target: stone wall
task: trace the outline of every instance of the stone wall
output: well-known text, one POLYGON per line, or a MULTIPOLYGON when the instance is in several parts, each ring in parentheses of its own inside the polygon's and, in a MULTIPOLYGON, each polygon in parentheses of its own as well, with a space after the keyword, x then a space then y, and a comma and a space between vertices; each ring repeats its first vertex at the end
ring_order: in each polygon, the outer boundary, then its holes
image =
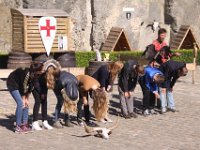
POLYGON ((94 49, 99 49, 103 43, 110 30, 112 26, 123 27, 125 30, 128 36, 129 42, 130 42, 133 49, 137 49, 142 46, 139 44, 143 44, 143 41, 139 42, 139 38, 145 41, 147 37, 140 37, 140 31, 142 27, 141 24, 144 23, 153 22, 155 18, 155 20, 160 22, 164 22, 163 7, 164 1, 160 0, 158 4, 156 0, 147 1, 145 0, 114 0, 110 1, 106 0, 96 0, 94 4, 94 8, 96 16, 94 18, 94 30, 93 34, 94 42, 94 49), (127 8, 125 7, 130 7, 135 9, 135 10, 132 14, 131 18, 129 21, 126 17, 126 12, 123 12, 123 8, 127 8))
POLYGON ((11 19, 10 8, 19 8, 22 4, 21 0, 0 0, 0 13, 1 11, 0 16, 0 52, 5 52, 10 51, 11 47, 11 32, 12 34, 11 27, 11 19))
POLYGON ((190 25, 192 28, 194 32, 196 39, 197 37, 198 42, 200 42, 200 4, 200 0, 165 0, 165 23, 171 25, 171 37, 172 35, 171 42, 174 38, 174 36, 179 29, 181 25, 190 25))

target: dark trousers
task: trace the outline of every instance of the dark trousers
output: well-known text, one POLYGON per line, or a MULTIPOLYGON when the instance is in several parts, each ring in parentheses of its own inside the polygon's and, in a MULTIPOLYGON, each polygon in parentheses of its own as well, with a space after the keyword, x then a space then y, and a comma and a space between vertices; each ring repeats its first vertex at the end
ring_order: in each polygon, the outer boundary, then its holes
MULTIPOLYGON (((58 121, 59 117, 60 119, 60 114, 64 101, 63 97, 60 91, 56 90, 54 90, 54 94, 56 95, 57 101, 56 107, 55 110, 55 119, 53 120, 58 121)), ((64 121, 69 121, 70 119, 70 117, 68 113, 65 113, 64 121)))
POLYGON ((77 115, 77 119, 79 123, 82 119, 84 115, 85 117, 85 121, 88 122, 90 121, 90 115, 89 104, 87 105, 83 105, 82 99, 80 98, 77 105, 78 112, 77 115))
POLYGON ((153 109, 155 106, 155 97, 156 99, 155 94, 148 90, 145 90, 144 93, 143 104, 146 110, 147 109, 153 109))
POLYGON ((35 103, 33 109, 33 121, 37 121, 38 119, 39 111, 40 107, 40 103, 42 107, 41 106, 42 117, 42 121, 47 120, 47 93, 42 94, 45 95, 44 99, 41 98, 41 95, 43 95, 36 90, 32 90, 34 91, 32 92, 35 100, 35 103))
POLYGON ((138 81, 141 87, 143 94, 143 105, 145 108, 146 109, 153 109, 155 106, 155 98, 156 98, 154 94, 155 93, 153 93, 150 91, 148 89, 145 85, 145 82, 144 77, 140 77, 138 81))

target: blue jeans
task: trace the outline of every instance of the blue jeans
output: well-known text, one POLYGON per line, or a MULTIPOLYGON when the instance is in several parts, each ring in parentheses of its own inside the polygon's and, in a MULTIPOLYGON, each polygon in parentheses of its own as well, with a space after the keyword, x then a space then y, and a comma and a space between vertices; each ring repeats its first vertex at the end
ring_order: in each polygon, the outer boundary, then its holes
POLYGON ((169 108, 175 108, 175 104, 173 96, 173 93, 168 89, 166 89, 166 93, 162 91, 161 87, 160 89, 160 93, 161 107, 164 108, 168 107, 169 108))
POLYGON ((15 91, 10 91, 11 94, 17 104, 16 113, 15 112, 16 116, 16 125, 19 126, 23 124, 21 123, 26 124, 28 122, 28 118, 29 108, 23 108, 23 102, 22 97, 19 92, 18 90, 13 90, 15 91))

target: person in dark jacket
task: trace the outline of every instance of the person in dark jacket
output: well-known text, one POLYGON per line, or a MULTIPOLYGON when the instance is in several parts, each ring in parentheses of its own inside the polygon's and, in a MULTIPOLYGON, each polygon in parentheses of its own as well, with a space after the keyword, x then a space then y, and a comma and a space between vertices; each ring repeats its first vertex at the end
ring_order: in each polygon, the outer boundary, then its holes
POLYGON ((111 90, 111 87, 117 75, 121 70, 123 66, 123 63, 119 61, 118 61, 105 65, 101 66, 92 76, 94 78, 100 83, 100 87, 104 90, 109 91, 111 90))
POLYGON ((119 75, 118 87, 120 99, 122 113, 123 117, 128 118, 135 117, 136 119, 137 115, 134 113, 133 102, 133 97, 132 93, 134 90, 136 86, 138 80, 138 76, 143 74, 144 72, 144 68, 137 63, 138 62, 134 60, 130 60, 126 62, 123 67, 120 74, 119 75))
POLYGON ((163 73, 166 79, 164 83, 160 85, 160 91, 161 109, 161 113, 165 113, 167 109, 173 112, 177 111, 176 110, 174 101, 173 96, 173 88, 178 78, 182 76, 186 76, 188 72, 187 67, 186 69, 186 64, 183 62, 179 62, 171 60, 168 61, 164 63, 160 66, 160 69, 163 73), (166 98, 167 100, 167 105, 166 102, 166 98))
MULTIPOLYGON (((117 75, 121 70, 123 66, 123 63, 119 61, 115 61, 117 62, 113 62, 109 64, 101 66, 93 75, 92 77, 97 80, 100 84, 100 88, 105 91, 110 92, 112 90, 112 86, 117 75)), ((108 118, 108 116, 105 117, 107 118, 101 119, 101 122, 112 122, 112 120, 108 118)))
POLYGON ((139 82, 143 92, 143 102, 144 110, 143 114, 146 116, 150 114, 156 114, 156 112, 154 110, 155 105, 155 101, 158 97, 159 99, 158 88, 158 84, 161 84, 165 80, 164 76, 162 72, 156 68, 150 67, 152 66, 149 66, 145 67, 145 75, 140 78, 140 82, 139 82))
POLYGON ((40 106, 41 104, 42 123, 44 128, 49 130, 54 129, 48 124, 47 119, 47 94, 48 90, 46 81, 45 74, 41 74, 38 79, 34 82, 34 87, 35 87, 32 93, 35 100, 35 103, 33 109, 33 118, 32 129, 37 131, 42 130, 42 129, 39 124, 38 119, 40 106))
POLYGON ((70 73, 65 71, 61 71, 60 75, 56 83, 54 90, 54 92, 57 98, 57 102, 55 110, 54 127, 58 128, 62 128, 62 125, 59 120, 61 108, 62 108, 64 102, 65 117, 64 121, 66 126, 69 127, 73 127, 73 125, 70 121, 70 114, 73 113, 77 114, 77 104, 79 97, 79 92, 78 85, 79 83, 77 79, 74 75, 70 73))
POLYGON ((49 130, 53 129, 54 128, 50 125, 49 124, 47 120, 47 97, 48 89, 54 89, 55 85, 55 82, 54 82, 57 78, 59 76, 61 67, 59 63, 56 61, 52 59, 42 62, 35 62, 36 65, 35 66, 37 65, 38 70, 37 74, 37 78, 35 78, 34 83, 34 89, 32 93, 34 97, 35 101, 35 103, 33 109, 33 118, 32 129, 38 131, 42 130, 42 129, 38 121, 38 118, 40 106, 41 106, 42 118, 42 127, 49 130))
POLYGON ((17 105, 16 112, 16 125, 15 132, 18 133, 26 133, 32 130, 29 127, 28 122, 29 104, 29 96, 33 88, 34 73, 32 67, 29 68, 19 68, 10 73, 10 74, 7 80, 7 86, 10 93, 14 99, 17 105))

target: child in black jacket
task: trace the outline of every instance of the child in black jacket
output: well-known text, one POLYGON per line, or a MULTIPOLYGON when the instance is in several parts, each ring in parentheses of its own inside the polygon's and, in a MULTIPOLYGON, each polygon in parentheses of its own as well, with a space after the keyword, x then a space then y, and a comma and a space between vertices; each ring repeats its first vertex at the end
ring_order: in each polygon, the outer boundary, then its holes
POLYGON ((123 66, 123 63, 119 61, 118 61, 105 65, 101 66, 92 76, 94 78, 99 82, 102 89, 108 91, 112 90, 111 89, 111 87, 117 75, 121 70, 123 66))
POLYGON ((134 90, 136 86, 138 80, 138 76, 141 74, 144 74, 144 68, 137 63, 138 62, 134 60, 130 60, 126 62, 123 67, 120 74, 119 73, 119 78, 118 87, 120 99, 122 114, 125 118, 129 118, 132 117, 136 118, 138 116, 134 113, 133 102, 133 97, 132 93, 134 90))
POLYGON ((54 92, 57 98, 57 102, 55 110, 54 127, 58 128, 62 128, 62 125, 59 120, 60 114, 61 109, 64 102, 65 120, 64 118, 65 126, 69 127, 73 127, 73 125, 70 121, 70 115, 71 113, 76 114, 77 112, 77 104, 79 97, 79 91, 78 84, 79 84, 77 79, 74 75, 70 73, 65 71, 61 71, 60 75, 56 83, 54 90, 54 92))
POLYGON ((34 89, 32 93, 34 97, 35 101, 35 103, 33 109, 33 120, 32 129, 37 131, 42 130, 42 129, 39 124, 38 119, 39 112, 40 106, 41 104, 42 118, 42 123, 44 128, 49 130, 54 129, 48 124, 47 119, 47 96, 48 90, 46 81, 45 74, 41 74, 38 79, 34 82, 34 89))
POLYGON ((188 72, 187 67, 186 69, 186 64, 182 62, 172 61, 174 60, 170 60, 164 63, 160 66, 160 69, 163 73, 166 79, 164 83, 161 85, 160 90, 161 109, 161 113, 165 113, 167 109, 166 108, 171 111, 174 112, 176 111, 175 105, 173 97, 173 88, 178 78, 182 76, 186 76, 188 72), (167 105, 166 102, 166 98, 167 100, 167 105))
POLYGON ((35 101, 35 102, 33 110, 33 118, 32 129, 38 131, 43 129, 39 126, 38 117, 40 106, 41 104, 42 118, 42 126, 46 129, 50 130, 53 129, 52 126, 49 125, 47 119, 47 95, 48 89, 54 89, 55 85, 55 82, 60 73, 60 70, 61 68, 58 62, 52 59, 51 59, 44 62, 40 62, 38 66, 38 70, 40 69, 40 72, 38 71, 38 79, 37 77, 34 81, 34 88, 33 93, 32 91, 35 101))

